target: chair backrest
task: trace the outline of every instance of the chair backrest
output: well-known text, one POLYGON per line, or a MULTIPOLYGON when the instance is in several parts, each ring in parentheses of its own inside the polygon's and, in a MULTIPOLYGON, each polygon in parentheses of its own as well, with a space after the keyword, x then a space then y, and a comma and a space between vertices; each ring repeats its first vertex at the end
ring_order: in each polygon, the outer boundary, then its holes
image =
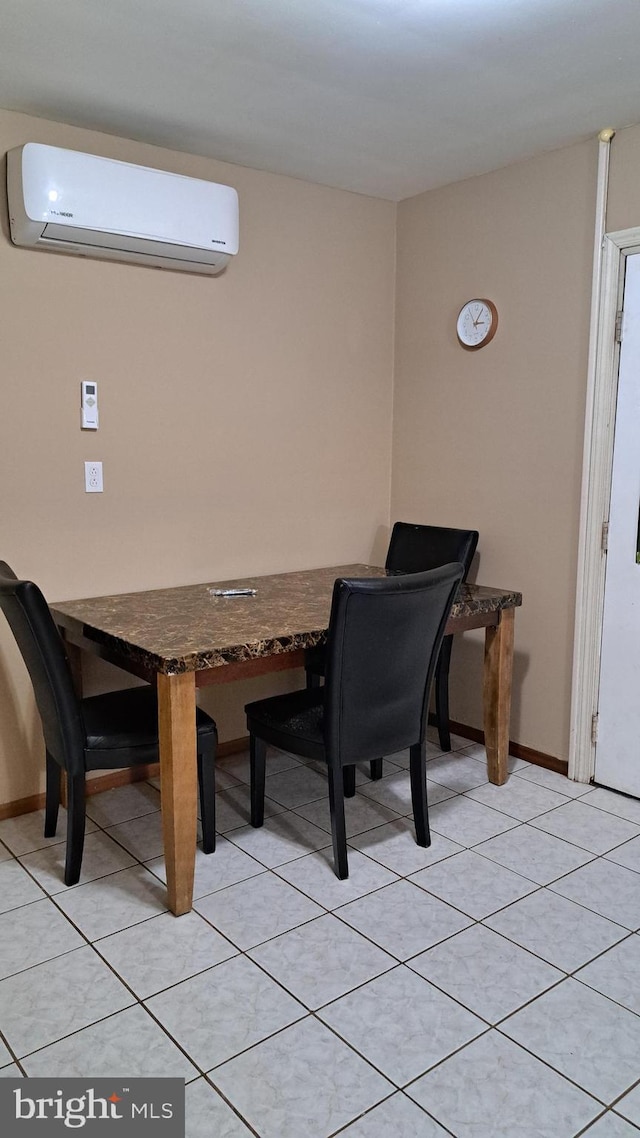
POLYGON ((0 606, 4 612, 29 672, 42 725, 47 750, 55 760, 72 774, 79 774, 84 768, 84 729, 80 709, 63 643, 43 594, 33 582, 19 579, 5 562, 0 562, 0 606))
POLYGON ((324 712, 324 733, 328 763, 342 765, 387 755, 423 741, 426 733, 429 692, 446 622, 465 568, 459 562, 423 573, 372 579, 340 579, 335 582, 327 642, 324 712))
POLYGON ((467 577, 477 545, 479 536, 478 531, 396 522, 393 527, 385 566, 388 572, 418 573, 453 562, 462 562, 465 570, 463 580, 467 577))

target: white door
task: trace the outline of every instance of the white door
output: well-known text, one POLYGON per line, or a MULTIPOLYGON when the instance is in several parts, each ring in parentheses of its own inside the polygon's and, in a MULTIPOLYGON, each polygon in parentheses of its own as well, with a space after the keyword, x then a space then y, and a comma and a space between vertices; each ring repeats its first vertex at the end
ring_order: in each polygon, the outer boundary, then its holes
POLYGON ((595 771, 595 782, 640 797, 640 377, 640 253, 626 259, 623 329, 620 357, 606 572, 595 771))

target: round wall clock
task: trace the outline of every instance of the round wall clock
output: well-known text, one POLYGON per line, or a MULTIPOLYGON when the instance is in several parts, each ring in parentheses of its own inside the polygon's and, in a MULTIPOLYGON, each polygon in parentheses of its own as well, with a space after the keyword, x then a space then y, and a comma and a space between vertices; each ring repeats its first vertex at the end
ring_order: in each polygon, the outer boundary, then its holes
POLYGON ((468 301, 462 308, 458 316, 456 329, 459 342, 467 350, 476 350, 488 344, 493 338, 497 329, 498 321, 498 315, 495 303, 485 298, 479 298, 468 301))

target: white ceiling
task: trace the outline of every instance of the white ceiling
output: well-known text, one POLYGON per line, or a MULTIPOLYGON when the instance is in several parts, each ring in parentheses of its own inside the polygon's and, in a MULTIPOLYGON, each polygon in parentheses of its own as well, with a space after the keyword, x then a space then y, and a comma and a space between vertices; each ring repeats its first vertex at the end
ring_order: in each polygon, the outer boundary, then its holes
POLYGON ((189 152, 395 200, 594 135, 605 126, 621 127, 640 121, 640 0, 0 0, 0 106, 189 152))

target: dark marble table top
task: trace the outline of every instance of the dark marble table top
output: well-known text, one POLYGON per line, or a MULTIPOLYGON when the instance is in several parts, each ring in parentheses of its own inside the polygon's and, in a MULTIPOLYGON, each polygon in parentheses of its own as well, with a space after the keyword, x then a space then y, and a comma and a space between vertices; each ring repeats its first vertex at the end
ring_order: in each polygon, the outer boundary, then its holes
MULTIPOLYGON (((384 568, 357 564, 132 593, 56 603, 51 606, 55 621, 72 636, 97 645, 149 672, 172 674, 200 670, 309 647, 323 640, 329 620, 333 583, 337 577, 384 577, 384 568), (210 588, 256 588, 256 595, 227 598, 211 596, 210 588)), ((521 605, 523 597, 517 592, 476 585, 464 585, 451 614, 452 622, 521 605)))

